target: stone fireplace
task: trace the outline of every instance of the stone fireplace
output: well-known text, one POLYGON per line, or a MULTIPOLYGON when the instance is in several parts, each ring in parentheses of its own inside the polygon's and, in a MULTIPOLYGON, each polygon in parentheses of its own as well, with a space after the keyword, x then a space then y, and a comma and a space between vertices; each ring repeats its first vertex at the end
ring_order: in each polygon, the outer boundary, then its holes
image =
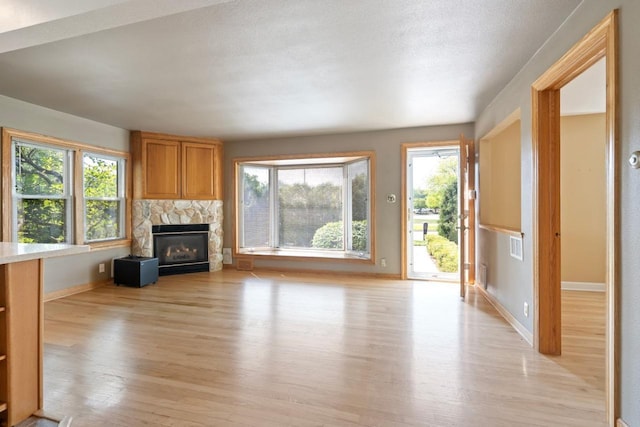
POLYGON ((148 200, 134 200, 132 206, 132 218, 133 222, 132 239, 132 255, 148 257, 153 256, 153 241, 152 226, 156 225, 185 224, 209 224, 208 245, 209 271, 218 271, 222 269, 222 223, 223 217, 222 206, 223 202, 218 200, 148 200))

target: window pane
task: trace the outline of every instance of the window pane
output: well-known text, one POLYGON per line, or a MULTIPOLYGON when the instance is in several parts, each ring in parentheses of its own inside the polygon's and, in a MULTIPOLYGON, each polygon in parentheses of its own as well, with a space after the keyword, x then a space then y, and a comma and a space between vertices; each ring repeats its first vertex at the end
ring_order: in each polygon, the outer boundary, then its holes
POLYGON ((85 200, 85 237, 87 241, 118 238, 121 236, 120 231, 120 201, 85 200))
POLYGON ((243 193, 242 197, 243 203, 243 220, 244 248, 261 247, 266 247, 270 246, 270 201, 269 168, 245 166, 243 169, 243 193))
POLYGON ((66 242, 65 228, 66 209, 66 200, 62 199, 17 199, 17 230, 18 242, 23 243, 61 243, 66 242))
POLYGON ((16 143, 14 148, 15 152, 15 165, 16 193, 26 195, 63 195, 65 191, 64 181, 65 169, 65 151, 60 150, 35 147, 16 143))
POLYGON ((85 154, 83 159, 84 197, 108 198, 114 198, 118 197, 118 161, 85 154))
POLYGON ((344 250, 343 226, 330 223, 341 223, 343 211, 343 167, 320 167, 318 168, 290 169, 278 169, 279 242, 281 247, 299 247, 304 248, 317 247, 344 250), (323 231, 318 232, 323 236, 314 240, 314 234, 324 227, 323 231))
POLYGON ((349 183, 351 192, 352 250, 359 252, 368 252, 368 197, 369 192, 368 167, 368 161, 360 161, 349 165, 349 183))

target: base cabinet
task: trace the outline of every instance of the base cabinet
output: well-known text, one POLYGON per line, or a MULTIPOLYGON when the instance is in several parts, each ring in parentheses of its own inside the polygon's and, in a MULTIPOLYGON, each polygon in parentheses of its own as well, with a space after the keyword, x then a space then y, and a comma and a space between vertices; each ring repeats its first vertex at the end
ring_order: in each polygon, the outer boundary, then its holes
POLYGON ((3 410, 0 417, 7 426, 14 426, 42 408, 42 359, 41 336, 42 332, 41 287, 41 264, 39 260, 26 261, 0 265, 0 406, 3 410))

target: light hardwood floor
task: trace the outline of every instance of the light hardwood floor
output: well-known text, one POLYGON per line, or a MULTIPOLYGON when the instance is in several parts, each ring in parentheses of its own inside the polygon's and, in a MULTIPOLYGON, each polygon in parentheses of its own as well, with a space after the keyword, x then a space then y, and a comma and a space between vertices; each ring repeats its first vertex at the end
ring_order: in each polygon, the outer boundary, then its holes
MULTIPOLYGON (((534 426, 604 426, 604 394, 597 366, 604 372, 603 351, 592 356, 592 346, 583 354, 579 338, 567 346, 567 356, 549 357, 538 355, 481 296, 471 292, 468 303, 460 302, 457 285, 335 276, 291 275, 228 271, 161 277, 159 283, 142 289, 108 286, 45 304, 45 410, 50 414, 73 415, 73 426, 534 426)), ((576 326, 567 332, 577 337, 581 328, 576 326)))

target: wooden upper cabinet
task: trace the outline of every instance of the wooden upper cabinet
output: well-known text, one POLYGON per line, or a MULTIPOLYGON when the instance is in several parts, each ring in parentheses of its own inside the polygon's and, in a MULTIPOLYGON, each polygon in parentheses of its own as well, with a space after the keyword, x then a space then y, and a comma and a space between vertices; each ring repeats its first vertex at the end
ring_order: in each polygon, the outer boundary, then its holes
POLYGON ((175 141, 160 140, 154 139, 142 139, 142 160, 144 177, 143 198, 152 199, 176 199, 180 198, 180 186, 181 182, 180 165, 180 143, 175 141))
POLYGON ((214 199, 217 193, 216 188, 217 184, 216 173, 216 162, 219 157, 218 151, 219 147, 216 145, 186 142, 182 142, 182 171, 183 169, 182 194, 183 198, 188 199, 214 199))
POLYGON ((131 135, 131 147, 133 162, 134 198, 145 199, 189 199, 218 200, 222 199, 222 142, 215 140, 175 136, 135 131, 131 135))

